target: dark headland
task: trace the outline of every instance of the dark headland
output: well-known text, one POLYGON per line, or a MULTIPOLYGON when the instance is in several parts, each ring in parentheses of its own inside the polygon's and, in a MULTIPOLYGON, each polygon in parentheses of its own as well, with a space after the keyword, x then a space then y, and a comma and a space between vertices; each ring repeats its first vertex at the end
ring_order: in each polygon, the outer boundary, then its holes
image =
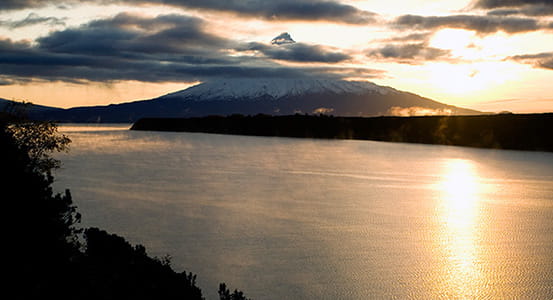
POLYGON ((541 114, 508 114, 465 116, 376 117, 339 117, 323 115, 301 115, 279 116, 260 115, 250 116, 236 115, 226 116, 211 116, 195 118, 142 118, 135 123, 130 130, 172 131, 181 132, 195 132, 263 136, 338 139, 354 139, 413 143, 450 145, 486 148, 542 151, 553 151, 553 113, 541 114))

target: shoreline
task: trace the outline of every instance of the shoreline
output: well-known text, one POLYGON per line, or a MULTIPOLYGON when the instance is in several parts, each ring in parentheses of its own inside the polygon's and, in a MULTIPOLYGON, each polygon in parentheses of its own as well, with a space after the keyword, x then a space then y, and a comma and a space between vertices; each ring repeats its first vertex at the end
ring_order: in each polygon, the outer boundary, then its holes
POLYGON ((335 139, 348 139, 460 146, 483 148, 553 152, 553 113, 541 114, 507 114, 464 116, 370 117, 339 117, 323 115, 301 115, 275 116, 265 115, 245 116, 241 115, 197 117, 193 118, 142 118, 133 124, 129 130, 192 132, 260 136, 335 139))

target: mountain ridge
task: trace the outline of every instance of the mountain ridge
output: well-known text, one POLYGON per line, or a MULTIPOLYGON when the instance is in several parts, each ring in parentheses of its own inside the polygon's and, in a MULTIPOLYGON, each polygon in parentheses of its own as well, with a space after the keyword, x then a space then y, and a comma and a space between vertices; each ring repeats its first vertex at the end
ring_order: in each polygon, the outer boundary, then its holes
POLYGON ((108 122, 132 123, 141 118, 150 117, 158 118, 169 117, 199 117, 211 115, 230 115, 234 114, 251 115, 261 114, 276 115, 309 114, 327 114, 343 116, 418 115, 462 115, 481 114, 481 112, 445 104, 421 96, 368 82, 325 79, 305 79, 258 78, 254 79, 220 79, 206 82, 185 89, 148 100, 141 100, 104 106, 73 107, 68 109, 36 110, 32 112, 31 117, 38 119, 54 120, 64 122, 87 122, 91 123, 108 122))
POLYGON ((192 97, 228 99, 252 98, 264 96, 268 96, 274 99, 305 94, 314 94, 331 92, 337 94, 361 94, 365 92, 373 92, 382 94, 395 93, 400 92, 392 88, 380 86, 371 82, 322 79, 289 79, 285 78, 269 79, 265 78, 255 79, 226 79, 215 81, 210 81, 193 86, 187 89, 175 92, 161 97, 192 97))

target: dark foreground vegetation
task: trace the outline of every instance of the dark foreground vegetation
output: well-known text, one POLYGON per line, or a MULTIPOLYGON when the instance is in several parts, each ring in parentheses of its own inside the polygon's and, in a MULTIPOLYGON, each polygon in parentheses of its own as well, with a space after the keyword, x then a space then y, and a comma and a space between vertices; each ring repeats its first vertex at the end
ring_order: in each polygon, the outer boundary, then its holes
POLYGON ((397 142, 451 145, 487 148, 544 151, 553 151, 553 113, 545 114, 509 114, 466 116, 385 117, 364 118, 360 117, 336 117, 323 115, 315 116, 306 115, 276 116, 260 115, 252 116, 234 115, 226 117, 214 116, 199 118, 145 118, 138 121, 132 126, 132 130, 178 131, 231 134, 269 136, 344 139, 357 139, 397 142))
MULTIPOLYGON (((1 171, 0 192, 3 205, 2 214, 4 237, 2 244, 5 253, 3 265, 4 293, 11 299, 203 299, 201 290, 196 285, 196 274, 173 271, 168 258, 153 258, 147 255, 145 247, 139 245, 133 246, 120 237, 97 228, 82 229, 77 226, 81 217, 72 201, 72 196, 68 190, 61 194, 55 194, 52 189, 53 178, 50 171, 59 166, 59 162, 49 156, 52 151, 66 151, 70 139, 57 133, 55 124, 47 122, 29 122, 5 113, 0 113, 0 161, 1 171)), ((241 291, 230 292, 224 283, 219 288, 220 299, 229 300, 246 299, 241 291)))

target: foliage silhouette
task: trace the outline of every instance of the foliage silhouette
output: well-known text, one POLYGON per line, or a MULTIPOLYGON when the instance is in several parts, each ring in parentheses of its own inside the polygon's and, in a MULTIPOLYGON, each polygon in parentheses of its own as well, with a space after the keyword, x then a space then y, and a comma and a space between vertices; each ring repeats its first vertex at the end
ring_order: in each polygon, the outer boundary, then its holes
POLYGON ((230 293, 230 292, 225 283, 221 283, 219 286, 219 290, 218 292, 220 300, 251 300, 246 297, 245 296, 242 291, 239 291, 235 289, 233 293, 230 293))
MULTIPOLYGON (((84 234, 77 227, 81 217, 73 204, 71 194, 68 189, 62 194, 54 194, 51 186, 54 180, 51 171, 59 166, 59 162, 48 155, 53 151, 65 151, 70 141, 67 137, 58 134, 56 124, 47 122, 33 123, 14 115, 0 112, 0 161, 2 176, 0 183, 0 192, 2 196, 4 231, 7 266, 4 270, 8 295, 15 299, 183 299, 203 299, 201 289, 196 286, 196 275, 187 272, 177 273, 170 267, 170 258, 157 259, 148 256, 144 247, 140 245, 132 246, 123 238, 96 228, 85 229, 84 234)), ((245 299, 242 293, 235 291, 236 297, 230 299, 245 299)))
MULTIPOLYGON (((24 299, 55 295, 74 286, 75 270, 72 260, 79 255, 78 230, 75 226, 80 220, 80 216, 76 211, 70 192, 66 190, 64 194, 54 194, 51 187, 54 180, 50 170, 58 164, 41 150, 35 151, 35 146, 47 152, 50 147, 49 143, 58 138, 51 123, 41 124, 41 128, 46 129, 41 137, 29 144, 17 139, 18 135, 14 136, 13 125, 26 124, 15 117, 2 114, 0 118, 0 157, 3 176, 1 190, 4 209, 4 218, 7 240, 4 244, 8 250, 10 278, 13 282, 10 287, 18 290, 17 295, 24 299)), ((68 144, 68 139, 62 139, 60 146, 68 144)), ((27 133, 21 133, 24 137, 27 133)))
POLYGON ((171 269, 169 261, 162 261, 148 256, 144 247, 140 245, 132 246, 121 237, 106 232, 96 228, 89 228, 84 233, 87 247, 81 262, 80 262, 87 285, 85 289, 87 299, 123 299, 127 298, 138 299, 203 299, 201 291, 196 285, 196 276, 191 273, 176 273, 171 269))

